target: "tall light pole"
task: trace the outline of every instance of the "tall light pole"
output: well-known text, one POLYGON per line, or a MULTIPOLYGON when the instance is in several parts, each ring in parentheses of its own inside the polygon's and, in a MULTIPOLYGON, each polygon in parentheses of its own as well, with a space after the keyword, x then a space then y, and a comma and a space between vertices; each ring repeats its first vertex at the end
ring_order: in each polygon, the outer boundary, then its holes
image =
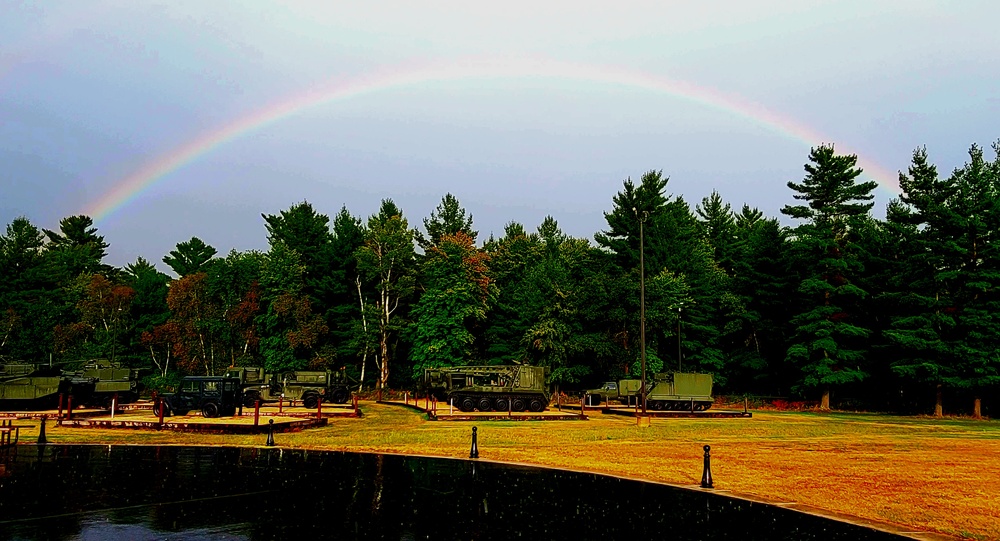
POLYGON ((678 349, 678 372, 681 372, 682 353, 681 344, 681 313, 683 302, 678 305, 677 335, 678 349))
POLYGON ((641 401, 642 413, 646 414, 646 350, 645 327, 645 306, 644 263, 644 240, 643 225, 648 216, 648 211, 643 211, 641 217, 636 207, 632 208, 637 217, 640 227, 640 330, 641 352, 641 401))

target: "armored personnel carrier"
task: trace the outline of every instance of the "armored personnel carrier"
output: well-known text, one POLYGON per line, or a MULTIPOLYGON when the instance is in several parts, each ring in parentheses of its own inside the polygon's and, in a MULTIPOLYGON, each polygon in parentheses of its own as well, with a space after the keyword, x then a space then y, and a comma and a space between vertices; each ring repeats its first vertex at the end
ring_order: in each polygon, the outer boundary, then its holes
POLYGON ((714 401, 712 394, 713 379, 711 374, 671 372, 655 374, 652 381, 647 381, 646 404, 652 410, 699 411, 709 410, 714 401))
POLYGON ((523 365, 488 365, 425 369, 422 386, 425 391, 432 394, 442 401, 450 401, 462 411, 525 411, 540 412, 547 408, 551 396, 546 381, 545 368, 523 365))

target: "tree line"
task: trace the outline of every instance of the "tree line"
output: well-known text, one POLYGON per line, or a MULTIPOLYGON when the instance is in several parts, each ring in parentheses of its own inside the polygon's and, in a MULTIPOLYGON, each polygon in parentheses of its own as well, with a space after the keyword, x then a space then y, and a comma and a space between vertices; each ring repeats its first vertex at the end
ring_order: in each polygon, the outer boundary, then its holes
POLYGON ((533 230, 511 221, 500 236, 479 241, 472 217, 450 192, 418 229, 390 198, 365 220, 343 207, 331 218, 304 201, 274 215, 262 214, 270 249, 220 254, 197 237, 177 244, 162 260, 178 275, 170 278, 141 257, 120 269, 103 263, 108 245, 87 215, 61 219, 58 231, 37 228, 25 217, 14 218, 0 239, 0 354, 4 359, 65 363, 101 357, 148 369, 151 387, 172 386, 183 374, 217 374, 229 366, 262 365, 271 371, 344 366, 368 387, 411 387, 427 367, 521 362, 549 367, 552 383, 576 389, 640 372, 640 270, 644 270, 646 371, 682 370, 713 373, 718 393, 816 399, 820 405, 943 414, 945 402, 951 411, 979 414, 991 404, 1000 382, 1000 357, 995 346, 1000 333, 1000 253, 1000 162, 973 145, 967 164, 941 176, 922 147, 914 152, 908 171, 899 175, 901 195, 888 203, 884 220, 872 216, 874 182, 863 180, 856 156, 837 154, 831 144, 811 148, 802 181, 787 183, 793 202, 780 211, 796 223, 789 227, 745 204, 737 211, 716 192, 693 205, 667 192, 668 178, 655 169, 623 183, 593 240, 566 235, 551 215, 533 230))

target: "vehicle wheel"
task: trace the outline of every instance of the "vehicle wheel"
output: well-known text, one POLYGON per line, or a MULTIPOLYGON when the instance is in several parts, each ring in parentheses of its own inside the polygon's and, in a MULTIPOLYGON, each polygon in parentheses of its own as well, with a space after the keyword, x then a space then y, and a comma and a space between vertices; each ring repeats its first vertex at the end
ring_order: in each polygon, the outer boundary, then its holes
POLYGON ((319 402, 319 396, 315 394, 311 393, 303 396, 303 406, 309 409, 314 409, 318 406, 319 402))
POLYGON ((665 405, 664 401, 657 400, 655 401, 651 401, 649 405, 654 410, 660 411, 664 409, 665 405))
POLYGON ((338 388, 333 391, 332 396, 332 403, 342 404, 347 402, 349 397, 349 393, 347 389, 342 388, 338 388))
POLYGON ((249 391, 244 393, 244 397, 243 401, 244 407, 255 407, 256 402, 260 397, 259 392, 255 391, 249 391))
POLYGON ((524 400, 520 398, 514 398, 511 402, 511 410, 515 412, 521 412, 525 410, 526 405, 524 400))
POLYGON ((202 413, 203 417, 208 418, 213 418, 218 417, 220 412, 217 404, 213 402, 208 402, 203 405, 202 409, 202 413))
POLYGON ((507 411, 510 405, 509 401, 506 397, 502 397, 495 400, 493 405, 495 410, 500 412, 507 411))
POLYGON ((528 407, 531 412, 540 412, 545 409, 545 405, 542 400, 537 398, 534 398, 529 401, 528 407))
POLYGON ((475 401, 471 398, 467 397, 462 399, 460 403, 459 409, 464 412, 471 412, 475 410, 475 401))
POLYGON ((484 412, 488 412, 492 410, 492 401, 488 398, 484 398, 479 399, 478 405, 478 409, 484 412))

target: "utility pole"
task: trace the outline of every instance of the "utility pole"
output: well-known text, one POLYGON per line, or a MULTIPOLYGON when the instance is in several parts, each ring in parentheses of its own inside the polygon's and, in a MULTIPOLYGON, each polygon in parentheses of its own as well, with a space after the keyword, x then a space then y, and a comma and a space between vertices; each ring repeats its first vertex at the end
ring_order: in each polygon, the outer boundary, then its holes
POLYGON ((641 403, 642 413, 646 414, 646 350, 645 327, 645 295, 644 272, 644 233, 643 229, 644 223, 648 217, 648 212, 643 210, 641 218, 637 209, 633 206, 633 210, 636 215, 639 222, 640 230, 640 330, 641 352, 641 403))

